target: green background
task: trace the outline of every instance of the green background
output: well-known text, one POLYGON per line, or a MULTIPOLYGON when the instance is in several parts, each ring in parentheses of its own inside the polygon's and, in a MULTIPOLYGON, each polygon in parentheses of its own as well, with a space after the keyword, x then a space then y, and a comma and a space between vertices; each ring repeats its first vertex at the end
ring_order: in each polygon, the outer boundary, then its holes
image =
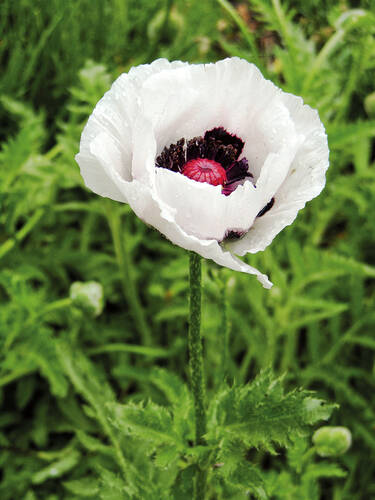
MULTIPOLYGON (((301 212, 293 225, 285 229, 265 251, 246 260, 269 275, 275 286, 268 292, 254 278, 220 268, 208 261, 204 266, 203 330, 205 342, 208 399, 221 377, 222 319, 220 313, 223 287, 229 302, 227 320, 230 328, 229 379, 242 383, 252 380, 260 369, 271 366, 277 374, 285 373, 286 386, 316 390, 319 397, 339 404, 329 423, 348 427, 353 435, 353 447, 336 461, 342 472, 326 480, 316 467, 319 484, 307 494, 303 480, 284 453, 270 457, 261 451, 251 456, 271 482, 277 475, 282 482, 271 492, 271 499, 369 499, 375 497, 375 376, 374 360, 375 228, 375 3, 371 1, 306 1, 147 0, 2 0, 0 7, 0 176, 1 187, 0 244, 0 466, 2 470, 0 493, 1 500, 35 499, 122 498, 104 489, 117 478, 108 447, 117 443, 103 410, 107 401, 138 401, 149 398, 163 405, 163 395, 152 386, 153 368, 159 366, 187 379, 188 254, 139 221, 126 206, 101 198, 86 190, 74 160, 83 126, 96 103, 117 76, 132 66, 164 57, 192 62, 209 62, 235 55, 256 63, 266 77, 318 109, 329 136, 330 160, 326 189, 301 212), (95 318, 69 301, 69 287, 74 281, 98 281, 104 287, 105 305, 103 313, 95 318), (103 487, 95 486, 100 474, 103 487)), ((140 481, 152 481, 150 472, 139 467, 140 481)))

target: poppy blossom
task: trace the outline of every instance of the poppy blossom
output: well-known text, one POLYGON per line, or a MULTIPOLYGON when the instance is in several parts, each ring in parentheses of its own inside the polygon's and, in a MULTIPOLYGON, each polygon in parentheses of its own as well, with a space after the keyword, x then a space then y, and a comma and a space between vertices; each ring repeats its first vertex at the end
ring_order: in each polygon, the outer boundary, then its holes
POLYGON ((284 227, 292 223, 300 209, 323 190, 329 155, 326 134, 317 112, 304 104, 301 98, 284 92, 262 76, 256 66, 238 58, 229 58, 213 64, 191 64, 160 59, 148 65, 141 65, 120 76, 95 107, 82 134, 79 152, 76 158, 86 185, 97 194, 129 204, 138 217, 158 230, 174 243, 234 270, 255 274, 265 287, 273 286, 267 277, 235 256, 264 250, 284 227))

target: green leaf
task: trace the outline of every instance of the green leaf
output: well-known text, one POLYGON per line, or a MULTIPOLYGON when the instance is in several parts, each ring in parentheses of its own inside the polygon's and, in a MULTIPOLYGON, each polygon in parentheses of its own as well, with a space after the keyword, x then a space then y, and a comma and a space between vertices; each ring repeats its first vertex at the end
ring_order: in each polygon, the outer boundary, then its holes
POLYGON ((134 498, 133 492, 129 492, 126 484, 120 477, 109 470, 99 467, 100 475, 100 491, 99 495, 101 500, 129 500, 134 498))
POLYGON ((172 414, 173 422, 176 434, 187 439, 192 438, 194 431, 193 403, 190 393, 186 384, 182 382, 180 378, 174 374, 166 370, 159 368, 153 370, 151 376, 151 381, 165 396, 172 407, 172 414))
POLYGON ((73 468, 77 465, 81 457, 80 453, 75 450, 71 450, 67 455, 60 459, 50 464, 33 475, 32 480, 33 484, 40 484, 46 481, 46 480, 60 477, 73 468))
POLYGON ((110 456, 113 455, 113 448, 107 445, 103 444, 101 440, 86 433, 84 431, 78 430, 76 434, 79 441, 88 451, 95 452, 99 452, 110 456))
POLYGON ((327 404, 322 400, 310 397, 306 397, 303 402, 304 412, 302 417, 305 424, 312 425, 322 420, 328 420, 330 417, 333 409, 338 408, 338 404, 327 404))
POLYGON ((68 384, 56 351, 56 341, 52 337, 48 330, 38 331, 38 334, 32 337, 28 343, 27 347, 29 351, 28 355, 36 362, 43 376, 45 376, 49 382, 51 387, 51 392, 55 395, 61 397, 66 397, 68 389, 68 384))
POLYGON ((88 497, 92 496, 97 495, 98 491, 99 491, 99 487, 98 483, 96 479, 92 477, 86 477, 76 480, 66 481, 62 483, 65 488, 76 495, 82 497, 88 497))
POLYGON ((271 452, 275 452, 274 445, 288 446, 292 438, 306 432, 308 426, 318 421, 327 419, 335 406, 331 405, 325 405, 321 400, 312 398, 308 391, 296 390, 286 393, 284 391, 282 377, 274 378, 270 371, 264 371, 250 384, 244 386, 225 388, 211 406, 208 436, 209 441, 217 442, 221 439, 240 440, 247 446, 264 448, 271 452))
POLYGON ((190 500, 193 498, 194 480, 195 475, 196 471, 196 467, 192 465, 187 467, 179 472, 176 479, 171 491, 174 499, 183 500, 190 500))
POLYGON ((248 494, 251 493, 257 498, 261 500, 266 500, 268 497, 266 493, 263 479, 259 470, 244 460, 240 461, 235 461, 230 465, 230 460, 217 470, 224 477, 226 482, 235 487, 248 494))
POLYGON ((155 455, 154 462, 157 467, 164 468, 168 468, 174 465, 176 461, 179 457, 179 452, 175 445, 171 446, 166 445, 158 448, 155 455))
POLYGON ((108 405, 113 415, 113 424, 128 434, 129 432, 135 436, 147 441, 149 441, 157 445, 172 444, 176 445, 180 444, 178 437, 174 434, 172 417, 170 412, 165 408, 150 401, 145 404, 142 403, 138 404, 131 403, 127 405, 122 405, 113 403, 108 405))
POLYGON ((155 368, 152 372, 150 377, 152 384, 159 388, 165 395, 168 401, 172 406, 177 407, 182 405, 189 406, 191 403, 191 398, 187 387, 176 374, 174 374, 164 369, 160 368, 155 368))
POLYGON ((325 478, 341 478, 346 476, 347 472, 343 468, 336 464, 323 461, 319 463, 309 464, 305 472, 304 477, 307 480, 325 478))

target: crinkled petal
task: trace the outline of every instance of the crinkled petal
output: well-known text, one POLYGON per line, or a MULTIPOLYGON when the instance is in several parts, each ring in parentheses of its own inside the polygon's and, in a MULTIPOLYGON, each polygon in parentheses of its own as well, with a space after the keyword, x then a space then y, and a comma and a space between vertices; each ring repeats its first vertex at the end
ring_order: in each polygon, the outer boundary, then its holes
POLYGON ((263 274, 256 269, 243 262, 221 247, 217 241, 212 239, 202 240, 183 231, 176 222, 168 206, 164 205, 162 201, 158 199, 149 187, 135 180, 130 183, 126 182, 121 186, 130 205, 138 217, 158 230, 174 243, 188 250, 193 251, 208 259, 212 260, 218 264, 234 270, 256 275, 258 279, 265 288, 270 288, 272 285, 267 276, 263 274))
POLYGON ((229 196, 223 196, 221 185, 215 186, 205 183, 197 182, 181 174, 164 169, 158 169, 156 175, 156 188, 158 195, 165 204, 169 206, 170 211, 174 213, 177 224, 187 233, 202 239, 215 239, 219 241, 223 240, 228 230, 245 230, 250 226, 262 206, 260 191, 256 189, 250 181, 239 187, 229 196))
POLYGON ((121 188, 121 184, 125 182, 122 172, 123 165, 122 150, 118 146, 113 137, 104 131, 100 131, 91 141, 88 149, 76 155, 76 160, 80 166, 81 173, 87 186, 95 192, 103 196, 122 202, 128 202, 121 188))
MULTIPOLYGON (((267 82, 256 67, 235 57, 215 64, 189 66, 155 74, 144 82, 140 94, 143 105, 143 118, 149 125, 149 134, 154 133, 158 152, 180 137, 190 138, 205 131, 211 127, 224 124, 230 132, 237 132, 242 137, 250 137, 251 146, 246 154, 253 156, 253 163, 257 165, 257 190, 248 181, 243 188, 239 187, 228 197, 221 196, 219 188, 195 182, 163 169, 153 169, 152 160, 138 162, 138 169, 142 172, 149 171, 149 176, 155 175, 155 182, 161 198, 176 212, 176 219, 185 232, 201 238, 222 240, 229 230, 247 231, 254 221, 257 214, 270 200, 286 177, 299 138, 287 107, 282 102, 279 90, 271 82, 267 82)), ((145 129, 139 134, 140 142, 147 140, 145 129)), ((134 177, 139 179, 134 166, 134 177)), ((249 170, 253 171, 252 159, 249 170)), ((141 157, 148 153, 141 151, 141 157)))
POLYGON ((221 187, 195 181, 178 173, 163 169, 157 169, 156 176, 156 188, 159 196, 175 215, 176 221, 185 232, 201 239, 216 239, 221 242, 229 231, 248 231, 260 210, 269 202, 285 178, 296 149, 297 142, 276 153, 269 153, 256 187, 248 180, 228 196, 222 196, 221 187))
POLYGON ((186 65, 187 63, 177 61, 172 63, 164 59, 159 59, 148 65, 141 65, 131 69, 128 74, 123 74, 115 81, 110 89, 97 104, 82 133, 80 145, 80 151, 76 158, 81 170, 86 186, 98 194, 120 201, 125 201, 123 195, 119 195, 118 190, 108 170, 103 170, 92 151, 91 145, 102 132, 111 137, 111 144, 115 144, 116 149, 121 155, 121 165, 117 165, 117 173, 124 179, 130 181, 132 176, 133 137, 135 131, 141 127, 134 127, 140 114, 139 89, 147 78, 154 74, 167 69, 172 70, 186 65))
POLYGON ((323 125, 319 119, 318 113, 307 105, 303 105, 303 99, 289 94, 283 94, 283 102, 288 108, 295 125, 297 133, 304 139, 297 149, 294 159, 291 163, 287 176, 275 195, 275 203, 271 210, 256 220, 250 230, 242 239, 229 244, 230 250, 239 255, 243 255, 248 252, 254 253, 264 250, 281 230, 294 221, 299 210, 303 208, 306 203, 318 195, 325 186, 325 175, 329 165, 329 153, 327 139, 323 125))
POLYGON ((236 58, 231 58, 212 64, 185 66, 172 71, 164 71, 153 75, 143 83, 139 96, 142 106, 142 114, 152 123, 157 141, 157 155, 163 149, 183 137, 187 139, 203 135, 206 131, 216 127, 222 127, 246 141, 242 155, 249 159, 250 170, 255 172, 257 177, 269 153, 276 152, 289 142, 296 132, 288 110, 281 98, 281 91, 272 82, 265 80, 257 68, 246 61, 236 58))

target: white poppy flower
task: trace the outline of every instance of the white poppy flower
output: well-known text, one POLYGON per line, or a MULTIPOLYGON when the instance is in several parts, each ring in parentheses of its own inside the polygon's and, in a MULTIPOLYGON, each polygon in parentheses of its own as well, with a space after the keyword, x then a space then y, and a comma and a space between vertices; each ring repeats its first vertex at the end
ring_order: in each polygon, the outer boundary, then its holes
POLYGON ((284 227, 291 224, 304 204, 319 194, 325 185, 325 173, 328 167, 328 150, 326 134, 317 112, 304 104, 301 98, 285 93, 264 78, 254 65, 238 58, 229 58, 213 64, 191 64, 160 59, 148 65, 141 65, 120 76, 96 106, 82 134, 79 153, 76 158, 86 185, 96 193, 130 205, 139 218, 156 228, 174 243, 231 269, 256 275, 266 288, 273 286, 266 276, 234 256, 264 250, 284 227))

